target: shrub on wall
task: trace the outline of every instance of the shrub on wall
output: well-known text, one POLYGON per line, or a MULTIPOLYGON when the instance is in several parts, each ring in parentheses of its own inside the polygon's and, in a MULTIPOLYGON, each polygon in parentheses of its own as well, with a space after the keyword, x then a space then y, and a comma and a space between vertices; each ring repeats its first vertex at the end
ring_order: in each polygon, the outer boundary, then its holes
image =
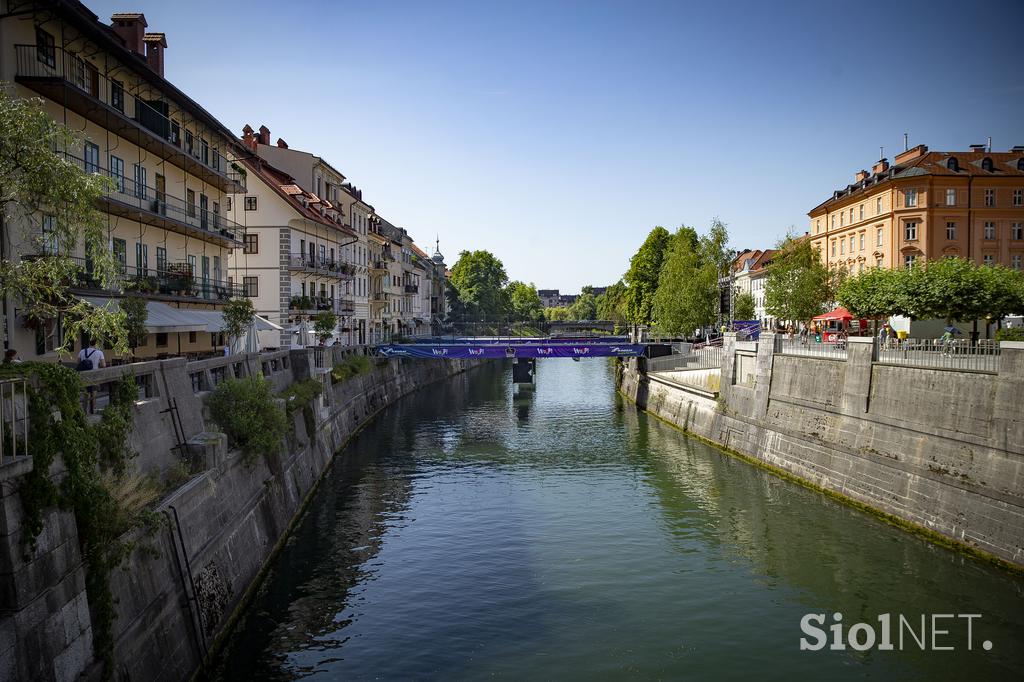
POLYGON ((277 452, 287 429, 285 413, 275 401, 270 384, 261 377, 249 377, 242 379, 228 380, 218 385, 209 398, 207 403, 212 419, 226 434, 231 445, 241 450, 249 463, 259 456, 269 456, 277 452))
POLYGON ((1024 341, 1024 328, 1015 327, 1013 328, 1004 328, 997 331, 994 338, 998 341, 1024 341))
POLYGON ((332 379, 334 383, 341 383, 353 377, 370 372, 372 369, 372 363, 369 357, 362 355, 350 355, 340 362, 334 365, 331 372, 332 379))
POLYGON ((295 383, 290 386, 279 395, 285 400, 285 405, 289 427, 294 423, 292 416, 296 410, 302 409, 308 437, 312 438, 315 431, 315 417, 312 407, 312 403, 322 392, 322 385, 320 381, 312 377, 295 383))

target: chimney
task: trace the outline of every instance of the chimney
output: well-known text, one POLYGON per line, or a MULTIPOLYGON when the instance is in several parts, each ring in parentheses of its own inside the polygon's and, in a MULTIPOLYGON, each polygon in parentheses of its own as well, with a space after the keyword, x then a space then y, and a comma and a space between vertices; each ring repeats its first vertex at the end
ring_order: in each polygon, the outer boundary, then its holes
POLYGON ((277 142, 276 143, 279 148, 288 149, 288 145, 287 144, 283 139, 284 138, 278 138, 277 142))
POLYGON ((265 125, 261 125, 259 129, 258 137, 258 141, 260 144, 269 145, 270 143, 270 130, 265 125))
POLYGON ((987 145, 983 144, 970 144, 971 152, 982 153, 986 152, 987 145))
POLYGON ((164 52, 167 47, 166 37, 164 33, 146 33, 143 38, 146 46, 146 60, 149 67, 161 77, 164 77, 164 52))
POLYGON ((924 155, 928 150, 927 146, 923 144, 920 144, 897 155, 894 159, 894 163, 898 165, 907 162, 914 160, 924 155))
POLYGON ((870 174, 865 170, 861 170, 856 173, 855 178, 855 182, 859 183, 866 179, 870 174))
POLYGON ((1024 145, 1015 145, 1009 150, 1012 152, 1017 153, 1024 152, 1024 145))
POLYGON ((255 134, 252 128, 248 123, 243 128, 242 133, 243 133, 241 138, 243 145, 254 151, 256 150, 257 142, 255 134))
POLYGON ((116 13, 111 16, 111 26, 113 30, 123 41, 128 49, 137 54, 143 55, 143 40, 145 29, 148 25, 143 13, 116 13))
POLYGON ((872 173, 876 175, 884 172, 889 169, 889 164, 886 158, 881 158, 872 168, 872 173))

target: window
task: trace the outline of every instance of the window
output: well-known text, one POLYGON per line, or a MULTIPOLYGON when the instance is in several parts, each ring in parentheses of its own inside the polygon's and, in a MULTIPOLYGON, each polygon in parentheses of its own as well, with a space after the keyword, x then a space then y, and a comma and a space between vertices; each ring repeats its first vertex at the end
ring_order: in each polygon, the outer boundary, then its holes
POLYGON ((1015 270, 1022 270, 1022 254, 1011 254, 1011 268, 1015 270))
POLYGON ((243 291, 245 296, 250 297, 256 297, 259 295, 258 290, 258 276, 243 276, 243 291))
POLYGON ((844 224, 844 218, 845 214, 844 212, 840 212, 839 217, 839 224, 841 228, 844 224))
POLYGON ((180 124, 174 120, 170 120, 170 127, 169 142, 176 146, 180 146, 180 124))
POLYGON ((985 240, 994 240, 996 237, 996 226, 994 221, 986 221, 984 224, 984 230, 983 235, 985 240))
POLYGON ((36 28, 36 37, 37 59, 40 62, 50 67, 55 67, 55 41, 53 36, 40 28, 36 28))
POLYGON ((1015 189, 1013 192, 1013 200, 1012 205, 1015 207, 1019 207, 1024 206, 1024 189, 1015 189))
POLYGON ((201 139, 201 158, 204 164, 209 165, 210 163, 210 147, 208 141, 204 139, 201 139))
POLYGON ((947 189, 945 202, 946 206, 956 206, 956 189, 947 189))
POLYGON ((225 198, 226 204, 225 203, 226 208, 226 212, 230 212, 234 209, 233 208, 232 198, 230 196, 225 198))
POLYGON ((946 236, 947 240, 956 240, 956 222, 946 222, 946 236))
POLYGON ((100 169, 99 160, 100 158, 98 145, 90 142, 85 142, 84 147, 84 170, 88 173, 98 173, 100 169))
POLYGON ((834 229, 836 228, 836 216, 833 214, 831 218, 831 228, 834 229))
POLYGON ((114 238, 112 241, 112 252, 119 264, 122 272, 124 272, 126 267, 126 242, 124 239, 114 238))
POLYGON ((866 238, 864 233, 862 232, 859 236, 859 249, 860 251, 864 251, 866 242, 866 238))
POLYGON ((253 211, 257 210, 257 196, 246 196, 244 200, 244 210, 249 211, 253 211))
POLYGON ((124 161, 116 156, 110 155, 110 174, 114 181, 115 186, 118 192, 125 193, 124 161))
POLYGON ((909 241, 917 239, 917 222, 910 221, 905 223, 905 240, 909 241))
POLYGON ((881 214, 882 212, 882 198, 880 197, 876 199, 876 215, 881 214))
POLYGON ((1019 240, 1024 239, 1024 223, 1018 222, 1014 222, 1011 227, 1011 238, 1014 240, 1019 240))
POLYGON ((845 239, 841 239, 839 243, 840 250, 840 254, 843 255, 845 254, 845 246, 846 242, 845 239))
POLYGON ((880 269, 883 265, 883 259, 881 258, 877 258, 876 261, 875 267, 880 269))
POLYGON ((983 264, 987 266, 994 266, 994 254, 983 254, 983 264))
POLYGON ((916 254, 908 254, 904 256, 904 266, 909 269, 914 266, 916 262, 916 254))
POLYGON ((134 195, 139 198, 146 199, 147 172, 146 168, 140 164, 133 164, 134 184, 134 195))
POLYGON ((219 229, 220 223, 219 219, 220 211, 220 204, 215 201, 212 204, 212 209, 213 229, 219 229))
POLYGON ((190 333, 189 331, 188 342, 191 344, 195 344, 197 340, 197 332, 193 331, 191 331, 190 333))
POLYGON ((137 241, 136 246, 136 270, 138 275, 143 276, 148 275, 148 245, 137 241))
POLYGON ((155 343, 156 347, 161 348, 166 348, 168 345, 168 333, 164 332, 160 332, 155 334, 155 343))
POLYGON ((991 158, 987 157, 982 159, 981 166, 984 171, 989 172, 993 172, 993 163, 991 158))
POLYGON ((194 190, 188 189, 186 191, 187 216, 194 218, 196 215, 195 194, 194 190))
POLYGON ((199 196, 200 222, 202 229, 208 229, 208 217, 209 213, 208 209, 209 205, 207 196, 201 193, 199 196))
POLYGON ((852 235, 849 238, 849 248, 851 255, 855 250, 855 237, 856 236, 852 235))
POLYGON ((917 189, 909 189, 904 191, 904 205, 907 207, 917 207, 917 189))
POLYGON ((59 243, 56 236, 55 227, 55 218, 51 215, 44 215, 42 218, 42 250, 45 255, 59 255, 59 243))
POLYGON ((156 247, 156 266, 158 274, 166 272, 167 268, 167 251, 165 247, 156 247))
POLYGON ((815 223, 815 232, 816 234, 820 232, 820 219, 817 219, 815 223))
POLYGON ((192 132, 185 130, 185 152, 191 156, 194 156, 194 138, 192 132))
POLYGON ((111 106, 115 109, 123 113, 124 111, 124 94, 123 83, 117 80, 111 79, 110 84, 110 94, 111 106))
POLYGON ((946 163, 947 169, 957 172, 959 170, 958 161, 956 157, 950 157, 946 163))
POLYGON ((248 254, 259 254, 259 245, 258 234, 254 233, 251 234, 247 233, 244 238, 244 246, 243 253, 248 254))
POLYGON ((863 220, 864 218, 864 206, 862 203, 859 207, 859 220, 863 220))
POLYGON ((854 221, 854 209, 852 206, 849 210, 849 221, 851 225, 854 221))
POLYGON ((984 189, 984 205, 987 207, 995 207, 995 194, 994 189, 984 189))
POLYGON ((876 234, 876 246, 883 247, 883 229, 878 227, 876 234))

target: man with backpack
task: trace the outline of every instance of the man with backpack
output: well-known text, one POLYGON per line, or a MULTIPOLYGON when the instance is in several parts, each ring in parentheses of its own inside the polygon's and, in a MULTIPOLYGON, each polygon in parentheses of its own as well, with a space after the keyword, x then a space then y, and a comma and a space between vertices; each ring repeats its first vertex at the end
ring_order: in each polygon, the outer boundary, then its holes
MULTIPOLYGON (((78 372, 89 371, 105 367, 105 357, 102 351, 95 347, 92 339, 86 339, 81 350, 78 355, 78 363, 76 367, 78 372)), ((86 386, 86 396, 83 396, 84 407, 89 415, 95 413, 95 400, 96 388, 94 385, 86 386)))

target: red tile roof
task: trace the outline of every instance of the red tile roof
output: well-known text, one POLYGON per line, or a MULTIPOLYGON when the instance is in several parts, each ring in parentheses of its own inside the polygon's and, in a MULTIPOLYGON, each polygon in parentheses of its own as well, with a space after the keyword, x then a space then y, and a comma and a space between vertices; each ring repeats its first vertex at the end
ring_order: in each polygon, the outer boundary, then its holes
POLYGON ((241 160, 248 169, 281 197, 299 214, 306 219, 343 231, 352 236, 356 236, 355 232, 345 223, 340 215, 335 221, 327 215, 322 214, 318 208, 312 208, 303 204, 298 198, 303 197, 312 205, 320 204, 330 207, 329 203, 323 202, 314 194, 303 190, 296 183, 294 178, 285 172, 272 166, 259 157, 246 157, 241 160))

